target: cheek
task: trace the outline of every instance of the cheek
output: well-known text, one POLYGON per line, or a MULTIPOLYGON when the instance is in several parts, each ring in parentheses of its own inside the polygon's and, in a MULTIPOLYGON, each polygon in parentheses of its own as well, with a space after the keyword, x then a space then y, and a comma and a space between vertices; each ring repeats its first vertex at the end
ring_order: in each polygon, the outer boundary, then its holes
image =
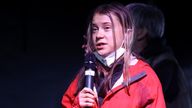
POLYGON ((95 45, 96 42, 96 38, 93 34, 92 36, 92 40, 95 45))
POLYGON ((124 37, 123 35, 124 35, 121 29, 119 30, 117 30, 115 35, 118 36, 116 38, 117 42, 116 40, 117 44, 117 45, 121 45, 123 41, 124 37))
POLYGON ((96 38, 93 34, 92 36, 92 42, 94 46, 95 49, 96 43, 96 38))
POLYGON ((122 45, 124 37, 123 39, 123 37, 119 37, 117 41, 117 46, 120 47, 122 45))

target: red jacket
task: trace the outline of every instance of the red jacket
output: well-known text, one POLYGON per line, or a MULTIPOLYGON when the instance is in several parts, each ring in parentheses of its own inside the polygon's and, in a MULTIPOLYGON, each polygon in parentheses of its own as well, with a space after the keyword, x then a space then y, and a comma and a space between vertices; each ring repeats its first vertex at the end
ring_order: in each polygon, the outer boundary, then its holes
MULTIPOLYGON (((103 101, 101 108, 166 108, 163 94, 161 84, 157 76, 150 66, 144 62, 140 60, 136 63, 136 64, 131 67, 129 71, 131 77, 130 83, 131 83, 128 87, 123 84, 124 83, 119 84, 110 91, 107 94, 103 101)), ((64 95, 62 99, 62 107, 65 108, 80 108, 77 97, 73 96, 76 90, 78 80, 77 76, 75 79, 70 85, 64 95)), ((96 106, 95 104, 95 108, 98 108, 97 104, 96 106)))

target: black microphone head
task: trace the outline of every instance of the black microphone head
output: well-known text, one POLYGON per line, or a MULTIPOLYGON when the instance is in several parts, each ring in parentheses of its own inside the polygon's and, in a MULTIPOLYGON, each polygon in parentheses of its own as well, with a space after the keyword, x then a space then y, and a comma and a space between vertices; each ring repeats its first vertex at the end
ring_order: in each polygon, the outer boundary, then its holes
POLYGON ((95 70, 96 66, 95 64, 96 60, 95 55, 92 53, 87 53, 85 56, 84 60, 84 64, 86 69, 90 69, 95 70))

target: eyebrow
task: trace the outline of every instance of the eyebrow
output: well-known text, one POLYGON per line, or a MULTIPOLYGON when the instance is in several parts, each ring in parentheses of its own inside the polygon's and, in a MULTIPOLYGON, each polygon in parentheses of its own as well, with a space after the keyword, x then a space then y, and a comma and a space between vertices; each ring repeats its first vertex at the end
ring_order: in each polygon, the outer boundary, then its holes
MULTIPOLYGON (((102 25, 106 25, 110 24, 111 25, 113 23, 109 22, 102 22, 102 25)), ((93 22, 92 24, 93 26, 97 25, 97 24, 93 22)))

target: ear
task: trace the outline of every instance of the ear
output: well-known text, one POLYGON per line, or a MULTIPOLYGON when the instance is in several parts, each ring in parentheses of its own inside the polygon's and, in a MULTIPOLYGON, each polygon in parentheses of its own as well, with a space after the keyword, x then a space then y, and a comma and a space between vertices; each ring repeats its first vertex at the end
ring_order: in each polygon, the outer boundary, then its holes
POLYGON ((134 36, 133 37, 134 33, 133 35, 133 29, 127 29, 125 33, 124 41, 123 42, 123 46, 130 46, 131 42, 132 43, 134 36), (128 45, 125 45, 126 44, 128 45))
POLYGON ((127 31, 125 31, 129 34, 133 32, 133 30, 131 29, 127 29, 127 31))
POLYGON ((142 39, 146 38, 147 30, 146 28, 142 28, 135 30, 135 34, 136 38, 137 41, 144 40, 142 39))
POLYGON ((132 32, 133 34, 133 29, 127 29, 125 33, 125 36, 133 35, 132 32))

